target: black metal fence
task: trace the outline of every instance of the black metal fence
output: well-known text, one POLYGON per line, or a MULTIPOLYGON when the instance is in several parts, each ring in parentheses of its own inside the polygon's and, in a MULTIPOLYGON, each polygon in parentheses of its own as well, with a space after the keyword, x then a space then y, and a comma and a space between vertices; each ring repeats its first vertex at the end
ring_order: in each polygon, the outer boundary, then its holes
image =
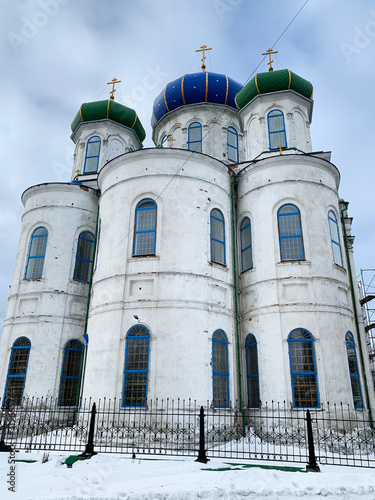
POLYGON ((336 405, 310 411, 291 409, 285 404, 272 403, 263 405, 258 409, 246 409, 241 412, 236 404, 228 408, 212 408, 208 402, 204 407, 191 400, 149 400, 147 408, 122 408, 119 400, 101 400, 96 404, 89 400, 84 401, 80 408, 59 407, 54 399, 25 399, 20 406, 0 406, 0 450, 49 450, 79 452, 88 457, 95 453, 110 453, 194 456, 203 462, 210 458, 241 459, 307 463, 310 470, 317 470, 317 463, 369 467, 375 467, 375 430, 369 419, 368 411, 355 411, 348 406, 336 405))

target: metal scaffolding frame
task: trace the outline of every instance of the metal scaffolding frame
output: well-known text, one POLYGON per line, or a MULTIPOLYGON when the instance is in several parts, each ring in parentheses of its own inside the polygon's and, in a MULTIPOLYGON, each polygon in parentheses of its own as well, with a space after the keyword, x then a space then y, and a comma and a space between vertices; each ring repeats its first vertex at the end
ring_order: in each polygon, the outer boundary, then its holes
POLYGON ((366 340, 370 362, 371 369, 374 386, 375 388, 375 269, 360 269, 360 275, 356 278, 358 279, 360 302, 362 309, 364 324, 365 324, 366 340))

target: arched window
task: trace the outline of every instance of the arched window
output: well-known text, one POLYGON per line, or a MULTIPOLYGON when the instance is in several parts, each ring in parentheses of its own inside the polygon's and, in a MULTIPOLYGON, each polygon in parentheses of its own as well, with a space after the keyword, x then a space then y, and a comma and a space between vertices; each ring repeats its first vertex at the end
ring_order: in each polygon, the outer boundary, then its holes
POLYGON ((25 274, 25 279, 40 279, 42 275, 45 255, 47 242, 48 232, 45 227, 39 227, 33 231, 30 242, 28 257, 25 274))
POLYGON ((90 280, 93 258, 95 243, 95 238, 93 234, 87 231, 80 233, 79 237, 78 242, 74 275, 73 279, 78 281, 89 282, 90 280))
POLYGON ((228 127, 227 132, 227 150, 228 160, 236 162, 238 162, 238 134, 236 130, 232 127, 228 127))
POLYGON ((227 337, 224 331, 218 330, 214 332, 212 340, 212 359, 213 381, 213 404, 214 408, 224 408, 229 407, 229 380, 228 357, 228 344, 227 337))
POLYGON ((91 136, 87 143, 84 168, 84 173, 92 173, 97 172, 98 168, 99 158, 100 154, 101 140, 99 136, 91 136))
POLYGON ((363 409, 364 407, 361 389, 360 379, 357 360, 355 347, 354 338, 351 332, 346 332, 346 346, 350 377, 353 397, 354 407, 357 409, 363 409))
POLYGON ((161 145, 160 143, 161 148, 166 148, 167 146, 167 142, 168 136, 166 135, 164 135, 161 141, 161 145))
POLYGON ((68 342, 65 347, 61 374, 59 396, 58 402, 59 406, 78 406, 79 392, 80 391, 82 367, 83 361, 83 344, 75 339, 68 342))
POLYGON ((259 380, 258 364, 257 355, 257 346, 255 336, 252 334, 248 334, 245 341, 246 363, 247 383, 248 405, 249 408, 260 408, 259 380))
POLYGON ((156 225, 156 203, 150 199, 145 199, 137 204, 135 218, 135 228, 133 254, 134 256, 149 255, 155 255, 156 225))
POLYGON ((202 152, 202 125, 198 122, 194 122, 189 125, 188 130, 188 149, 193 151, 202 152))
POLYGON ((286 135, 285 128, 284 115, 282 111, 278 110, 273 110, 268 113, 267 120, 268 118, 269 143, 269 147, 271 150, 279 148, 280 145, 283 148, 287 147, 286 135))
POLYGON ((295 329, 289 335, 288 339, 290 362, 294 408, 315 408, 320 406, 317 379, 317 375, 313 339, 311 334, 307 331, 303 329, 295 329))
POLYGON ((148 375, 149 354, 150 334, 148 329, 141 325, 136 325, 129 330, 127 334, 126 345, 125 359, 124 382, 122 406, 146 407, 147 397, 148 375))
POLYGON ((289 204, 281 206, 278 212, 278 221, 280 244, 281 261, 290 260, 304 260, 304 254, 300 213, 299 209, 295 205, 289 204))
POLYGON ((8 403, 16 406, 21 405, 25 383, 29 356, 31 345, 30 340, 25 337, 20 337, 13 343, 9 364, 6 384, 3 402, 3 406, 7 405, 8 403))
POLYGON ((252 256, 252 250, 251 229, 251 225, 250 220, 247 216, 242 220, 240 228, 241 246, 241 268, 243 272, 253 267, 252 256))
POLYGON ((335 214, 331 209, 328 214, 329 225, 331 241, 333 256, 333 262, 338 265, 342 267, 343 265, 341 248, 340 241, 339 231, 337 219, 335 214))
POLYGON ((220 264, 225 265, 225 226, 224 219, 223 215, 221 211, 217 209, 212 209, 210 216, 210 227, 211 249, 211 261, 220 264))

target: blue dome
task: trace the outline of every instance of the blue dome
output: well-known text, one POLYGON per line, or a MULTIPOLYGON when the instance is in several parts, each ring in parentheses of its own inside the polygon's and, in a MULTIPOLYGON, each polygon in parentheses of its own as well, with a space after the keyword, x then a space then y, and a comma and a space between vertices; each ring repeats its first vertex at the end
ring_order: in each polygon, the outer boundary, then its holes
POLYGON ((157 121, 161 119, 165 114, 181 106, 195 103, 208 102, 228 105, 237 110, 234 99, 235 95, 242 89, 242 85, 225 75, 215 73, 203 72, 198 72, 194 74, 187 74, 167 84, 165 88, 154 101, 152 121, 153 128, 157 121))

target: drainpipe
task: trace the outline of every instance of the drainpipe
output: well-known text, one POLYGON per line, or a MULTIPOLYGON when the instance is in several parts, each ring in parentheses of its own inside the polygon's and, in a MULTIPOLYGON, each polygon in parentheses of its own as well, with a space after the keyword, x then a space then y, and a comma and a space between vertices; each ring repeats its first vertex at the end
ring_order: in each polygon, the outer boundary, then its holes
MULTIPOLYGON (((88 343, 87 329, 90 301, 91 296, 92 280, 94 269, 94 262, 96 254, 97 242, 98 225, 99 217, 99 204, 98 204, 95 233, 95 240, 93 252, 93 258, 90 276, 85 318, 84 332, 83 335, 86 340, 86 346, 84 346, 84 355, 81 360, 79 379, 80 390, 77 394, 76 408, 74 413, 74 417, 78 410, 80 401, 82 397, 84 382, 84 378, 86 366, 88 343)), ((98 189, 96 192, 96 196, 100 199, 100 193, 98 189)))
POLYGON ((233 260, 233 269, 234 287, 235 309, 236 340, 237 354, 238 385, 239 397, 239 410, 242 416, 242 430, 244 438, 246 434, 246 419, 245 414, 243 409, 242 392, 242 375, 241 368, 240 345, 239 324, 238 301, 237 275, 236 262, 237 258, 236 249, 236 232, 235 213, 234 190, 234 186, 236 182, 236 174, 233 174, 233 178, 231 184, 231 192, 232 214, 232 238, 233 260))
POLYGON ((374 428, 374 425, 370 401, 367 378, 365 368, 363 350, 361 338, 360 331, 357 308, 356 303, 356 298, 351 265, 349 253, 348 239, 346 229, 344 212, 348 209, 349 202, 341 201, 340 203, 344 204, 345 208, 341 210, 341 220, 343 228, 346 256, 347 257, 348 267, 353 308, 354 315, 358 341, 363 375, 365 387, 366 400, 371 424, 371 427, 374 428))

